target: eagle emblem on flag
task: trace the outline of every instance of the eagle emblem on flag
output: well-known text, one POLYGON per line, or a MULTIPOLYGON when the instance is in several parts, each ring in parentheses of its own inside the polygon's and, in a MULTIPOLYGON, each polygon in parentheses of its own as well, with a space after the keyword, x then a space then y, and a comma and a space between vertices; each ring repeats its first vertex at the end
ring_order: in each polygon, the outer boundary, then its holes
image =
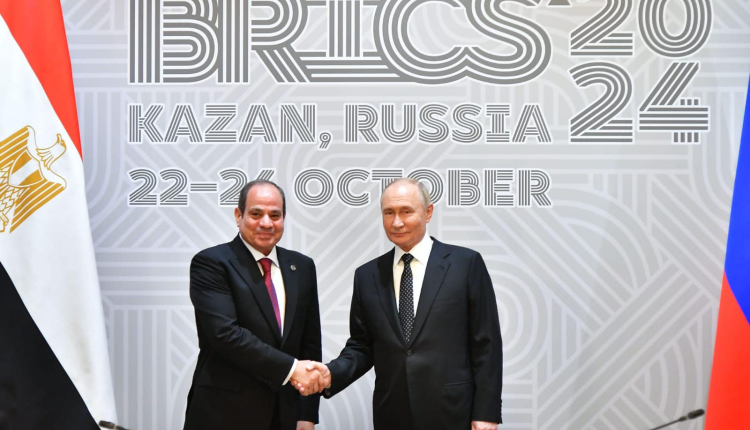
POLYGON ((22 128, 9 137, 0 142, 0 232, 4 232, 9 228, 11 233, 37 210, 63 191, 67 185, 65 179, 50 169, 52 165, 66 152, 66 145, 61 135, 57 133, 57 139, 55 143, 45 148, 40 148, 37 143, 34 129, 30 125, 22 128))

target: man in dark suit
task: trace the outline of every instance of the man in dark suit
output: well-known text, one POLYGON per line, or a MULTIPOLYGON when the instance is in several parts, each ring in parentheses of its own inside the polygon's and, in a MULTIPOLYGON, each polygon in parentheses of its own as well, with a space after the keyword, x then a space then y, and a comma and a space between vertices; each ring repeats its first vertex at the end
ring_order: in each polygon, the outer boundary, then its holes
POLYGON ((373 398, 373 417, 375 430, 494 430, 501 421, 502 359, 502 343, 496 301, 490 277, 481 255, 472 250, 439 242, 426 234, 426 227, 434 210, 424 184, 410 179, 399 179, 384 190, 381 200, 383 226, 388 237, 397 247, 356 269, 350 317, 350 337, 340 356, 327 365, 309 365, 321 371, 325 397, 331 397, 344 389, 374 367, 376 376, 373 398))
MULTIPOLYGON (((317 380, 318 374, 309 375, 305 368, 309 360, 321 360, 321 332, 315 268, 313 260, 299 253, 276 246, 283 233, 286 211, 283 190, 272 182, 259 180, 249 183, 242 189, 235 213, 239 234, 233 241, 203 250, 193 258, 190 269, 190 294, 195 310, 200 351, 187 404, 185 430, 311 430, 318 421, 319 396, 303 397, 293 388, 297 386, 307 387, 311 379, 317 380)), ((312 383, 310 391, 319 389, 312 383)))

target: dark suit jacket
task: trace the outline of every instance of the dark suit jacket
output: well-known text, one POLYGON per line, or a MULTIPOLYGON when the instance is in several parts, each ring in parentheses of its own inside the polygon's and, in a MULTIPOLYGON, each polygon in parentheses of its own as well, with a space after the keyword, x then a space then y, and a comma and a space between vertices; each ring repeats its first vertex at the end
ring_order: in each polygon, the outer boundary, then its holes
POLYGON ((489 274, 480 253, 465 248, 444 244, 435 239, 427 265, 410 342, 406 343, 398 318, 393 282, 394 249, 356 269, 350 317, 350 338, 339 357, 328 364, 332 377, 332 385, 325 393, 327 398, 343 390, 374 366, 376 377, 373 399, 373 417, 375 430, 420 430, 424 429, 467 430, 471 428, 471 421, 501 422, 502 360, 502 343, 496 301, 489 274))
POLYGON ((321 360, 321 332, 315 267, 311 258, 277 246, 277 253, 286 293, 286 306, 283 337, 280 332, 260 268, 238 235, 233 241, 201 251, 192 260, 190 270, 190 294, 195 310, 200 351, 187 404, 185 430, 214 429, 229 430, 268 429, 277 403, 279 408, 282 430, 295 429, 297 420, 318 422, 319 396, 303 398, 290 384, 281 386, 296 359, 321 360))

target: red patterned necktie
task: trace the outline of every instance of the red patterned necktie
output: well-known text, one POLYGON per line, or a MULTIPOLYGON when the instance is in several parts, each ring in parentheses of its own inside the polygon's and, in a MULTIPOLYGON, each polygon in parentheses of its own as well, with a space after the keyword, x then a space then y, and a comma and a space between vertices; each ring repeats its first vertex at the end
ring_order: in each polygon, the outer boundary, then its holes
POLYGON ((279 330, 281 334, 281 323, 279 306, 275 289, 271 277, 271 272, 272 260, 268 258, 263 258, 258 260, 263 268, 264 274, 264 279, 267 289, 274 311, 279 330))

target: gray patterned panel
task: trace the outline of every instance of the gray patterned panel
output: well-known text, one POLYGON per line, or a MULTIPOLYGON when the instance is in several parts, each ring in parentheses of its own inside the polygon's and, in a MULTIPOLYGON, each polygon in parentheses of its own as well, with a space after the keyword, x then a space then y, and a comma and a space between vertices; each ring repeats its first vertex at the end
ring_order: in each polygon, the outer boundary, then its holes
MULTIPOLYGON (((706 404, 729 211, 750 63, 750 6, 739 0, 504 0, 395 1, 391 0, 63 0, 80 118, 91 220, 106 315, 120 424, 137 430, 180 429, 198 347, 188 290, 188 263, 197 250, 231 239, 236 232, 231 208, 238 184, 257 177, 270 177, 287 190, 289 214, 282 245, 314 257, 318 271, 325 360, 335 358, 346 341, 353 268, 390 249, 381 227, 377 204, 381 187, 395 176, 411 174, 430 183, 434 197, 441 196, 428 231, 441 240, 479 250, 487 261, 495 287, 505 346, 504 429, 577 430, 645 429, 706 404), (696 24, 683 32, 688 11, 696 24)), ((372 429, 372 372, 339 396, 321 403, 321 429, 372 429)), ((679 428, 702 429, 701 420, 679 428)))

